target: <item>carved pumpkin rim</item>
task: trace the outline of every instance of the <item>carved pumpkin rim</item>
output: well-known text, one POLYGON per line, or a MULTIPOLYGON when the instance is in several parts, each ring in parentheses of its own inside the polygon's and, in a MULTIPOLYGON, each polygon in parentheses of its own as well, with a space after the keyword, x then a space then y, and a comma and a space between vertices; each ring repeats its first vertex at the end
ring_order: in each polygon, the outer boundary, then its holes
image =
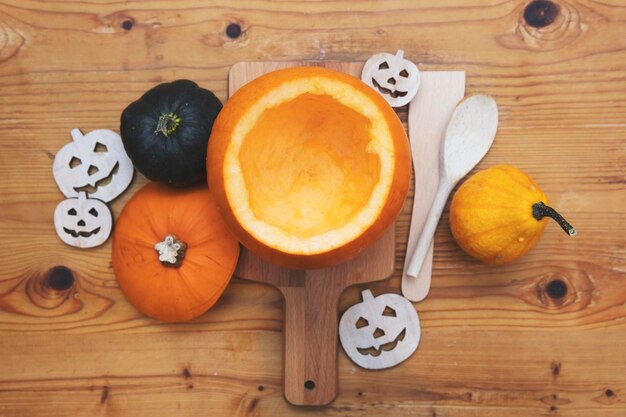
MULTIPOLYGON (((272 252, 308 257, 325 254, 349 245, 373 230, 377 239, 397 216, 408 190, 410 171, 410 154, 406 132, 394 111, 380 95, 355 77, 329 69, 314 67, 295 67, 268 73, 247 84, 232 96, 216 120, 210 140, 207 158, 208 182, 226 219, 243 243, 254 251, 259 245, 266 248, 255 253, 272 252), (301 159, 292 163, 297 167, 304 163, 313 173, 303 186, 311 188, 311 192, 294 193, 294 204, 283 207, 276 203, 276 212, 264 217, 265 204, 272 204, 270 185, 255 208, 255 195, 260 187, 249 187, 260 176, 265 175, 261 167, 251 168, 254 154, 269 154, 272 148, 301 159), (349 146, 338 141, 329 146, 328 131, 318 126, 331 118, 340 134, 350 134, 340 121, 333 119, 335 113, 352 122, 355 138, 349 146), (303 145, 295 143, 282 148, 273 143, 284 144, 292 139, 280 131, 297 131, 303 124, 323 138, 303 145), (349 201, 346 190, 340 188, 333 194, 333 176, 323 174, 336 169, 350 185, 352 194, 363 197, 358 202, 349 201), (307 229, 307 218, 321 212, 319 221, 307 229), (306 159, 319 150, 315 163, 306 159), (350 181, 353 172, 361 176, 361 180, 350 181), (342 218, 335 213, 342 210, 351 212, 342 218), (301 224, 296 224, 299 210, 303 211, 301 224), (288 146, 302 146, 299 154, 288 146), (310 111, 293 112, 297 106, 310 111), (375 161, 368 161, 354 167, 373 155, 375 161), (284 220, 278 215, 282 207, 284 220), (314 123, 319 115, 319 125, 314 123)), ((293 174, 278 167, 274 187, 281 188, 281 181, 291 185, 303 177, 302 171, 293 174)), ((281 197, 291 198, 289 186, 283 186, 284 194, 276 193, 281 197)), ((282 262, 278 264, 308 266, 310 262, 282 262)), ((343 260, 341 256, 320 264, 328 264, 343 260)), ((367 239, 370 244, 376 239, 367 239)))

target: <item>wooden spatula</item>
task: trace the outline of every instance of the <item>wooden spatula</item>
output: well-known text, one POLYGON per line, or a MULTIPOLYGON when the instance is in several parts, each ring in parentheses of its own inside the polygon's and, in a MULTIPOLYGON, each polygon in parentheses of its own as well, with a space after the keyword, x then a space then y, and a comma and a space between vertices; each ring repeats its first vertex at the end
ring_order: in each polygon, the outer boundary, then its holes
MULTIPOLYGON (((241 278, 276 286, 283 295, 285 304, 284 341, 284 393, 287 400, 294 405, 322 405, 330 403, 337 394, 337 357, 338 301, 343 290, 352 285, 382 280, 390 277, 394 270, 394 227, 391 227, 381 239, 356 259, 333 267, 315 270, 290 270, 269 264, 244 249, 241 254, 236 273, 241 278)), ((231 68, 229 80, 229 94, 232 95, 241 86, 264 73, 275 69, 308 64, 301 62, 282 63, 276 62, 249 62, 236 64, 231 68)), ((362 63, 314 63, 345 72, 358 77, 362 68, 362 63)))
POLYGON ((409 277, 406 273, 411 255, 414 251, 436 194, 439 180, 440 148, 448 122, 456 106, 465 94, 465 73, 460 71, 448 71, 446 72, 422 72, 422 80, 419 92, 409 105, 408 121, 414 171, 415 191, 409 236, 407 244, 407 256, 405 260, 402 282, 402 293, 408 299, 415 302, 423 300, 427 295, 431 285, 433 246, 431 242, 422 267, 417 278, 409 277))

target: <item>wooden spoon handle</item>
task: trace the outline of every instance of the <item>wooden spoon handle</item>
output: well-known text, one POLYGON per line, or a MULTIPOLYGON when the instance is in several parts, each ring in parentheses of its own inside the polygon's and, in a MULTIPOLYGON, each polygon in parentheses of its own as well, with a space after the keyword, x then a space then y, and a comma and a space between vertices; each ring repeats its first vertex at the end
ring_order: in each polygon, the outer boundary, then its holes
POLYGON ((338 320, 337 304, 339 295, 332 286, 328 285, 327 277, 305 278, 305 271, 293 271, 303 274, 302 286, 281 287, 285 302, 284 345, 284 387, 286 400, 295 405, 324 405, 329 403, 337 396, 337 342, 338 320))
MULTIPOLYGON (((409 276, 405 270, 402 279, 402 290, 403 296, 413 302, 419 302, 425 299, 429 292, 431 284, 432 276, 433 250, 433 242, 432 240, 425 256, 420 270, 416 277, 409 276)), ((410 261, 410 259, 405 259, 405 268, 407 268, 410 261)))
POLYGON ((449 182, 445 176, 442 176, 440 180, 438 190, 425 223, 419 240, 415 250, 412 255, 411 260, 407 269, 407 275, 416 278, 420 271, 424 260, 427 254, 435 232, 438 223, 449 195, 452 190, 454 185, 449 182))

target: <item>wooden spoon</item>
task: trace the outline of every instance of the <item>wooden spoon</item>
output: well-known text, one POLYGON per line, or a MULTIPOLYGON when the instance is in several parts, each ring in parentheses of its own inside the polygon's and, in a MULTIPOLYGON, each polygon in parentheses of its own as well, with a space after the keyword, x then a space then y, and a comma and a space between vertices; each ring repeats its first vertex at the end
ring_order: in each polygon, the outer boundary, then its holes
POLYGON ((415 278, 419 273, 434 235, 435 230, 449 195, 458 181, 470 172, 473 167, 483 158, 491 146, 495 137, 498 123, 498 109, 494 99, 486 95, 474 95, 463 100, 459 103, 452 116, 446 132, 441 153, 440 176, 437 193, 417 245, 407 269, 407 275, 415 278))

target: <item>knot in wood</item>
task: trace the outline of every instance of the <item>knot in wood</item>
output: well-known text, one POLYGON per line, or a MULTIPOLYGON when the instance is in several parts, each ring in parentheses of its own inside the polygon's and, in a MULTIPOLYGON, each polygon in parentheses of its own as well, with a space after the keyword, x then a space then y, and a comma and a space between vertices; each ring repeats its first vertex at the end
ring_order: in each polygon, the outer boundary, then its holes
POLYGON ((574 5, 566 2, 557 3, 549 0, 535 0, 519 8, 519 13, 516 18, 517 22, 512 31, 497 36, 496 38, 499 44, 508 49, 522 49, 542 52, 559 50, 576 41, 586 29, 586 25, 583 24, 581 14, 574 5))
POLYGON ((550 308, 563 308, 575 302, 576 300, 576 290, 571 279, 563 275, 557 273, 553 273, 543 277, 537 282, 536 295, 540 305, 550 308))
POLYGON ((523 16, 526 23, 530 26, 537 28, 545 27, 552 24, 558 16, 560 9, 556 3, 548 0, 536 0, 529 3, 524 10, 523 16))
POLYGON ((230 23, 227 27, 225 32, 227 36, 231 39, 235 39, 239 37, 242 33, 242 29, 239 23, 230 23))
POLYGON ((24 45, 25 41, 24 37, 11 27, 4 21, 0 20, 0 63, 9 59, 17 55, 18 51, 24 45))
POLYGON ((130 18, 129 18, 122 21, 121 26, 124 30, 129 31, 131 30, 134 24, 134 20, 130 18))
POLYGON ((549 282, 546 286, 546 292, 549 297, 555 299, 560 299, 567 295, 568 289, 566 284, 563 280, 559 279, 554 279, 549 282))
POLYGON ((26 275, 20 283, 11 290, 10 296, 0 300, 0 308, 20 314, 28 315, 30 317, 56 317, 79 311, 82 307, 81 302, 76 299, 79 284, 73 271, 62 265, 57 265, 41 273, 34 273, 26 275))
POLYGON ((61 292, 69 290, 73 286, 75 281, 73 272, 68 268, 64 266, 55 266, 49 270, 46 274, 44 279, 45 285, 53 290, 61 292))

